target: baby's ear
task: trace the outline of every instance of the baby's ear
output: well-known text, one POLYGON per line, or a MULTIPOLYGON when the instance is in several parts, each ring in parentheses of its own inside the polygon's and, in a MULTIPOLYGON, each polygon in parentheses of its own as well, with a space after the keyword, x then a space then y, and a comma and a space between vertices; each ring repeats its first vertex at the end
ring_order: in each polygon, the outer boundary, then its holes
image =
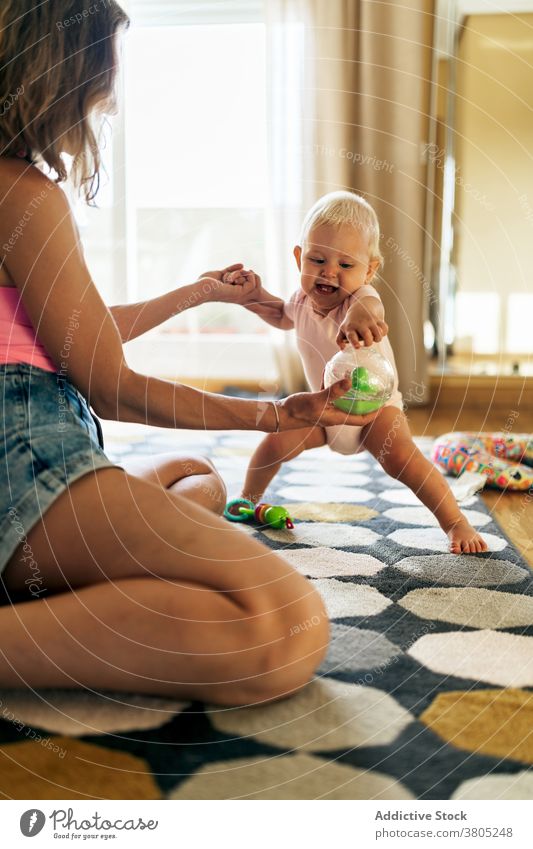
POLYGON ((301 246, 297 245, 296 245, 293 250, 293 254, 296 260, 297 266, 298 266, 298 270, 301 271, 301 258, 302 250, 301 246))
POLYGON ((380 267, 381 262, 377 259, 370 261, 369 263, 365 280, 366 283, 368 283, 373 279, 380 267))

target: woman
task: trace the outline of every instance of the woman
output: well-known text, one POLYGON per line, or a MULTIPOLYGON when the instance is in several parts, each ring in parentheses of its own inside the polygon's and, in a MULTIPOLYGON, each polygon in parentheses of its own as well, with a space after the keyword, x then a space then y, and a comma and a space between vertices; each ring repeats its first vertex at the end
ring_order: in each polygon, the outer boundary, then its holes
MULTIPOLYGON (((291 396, 276 404, 227 398, 138 374, 125 361, 121 342, 163 321, 177 310, 174 293, 146 304, 106 309, 86 267, 76 227, 64 192, 33 163, 45 162, 61 182, 67 177, 61 153, 73 155, 73 174, 89 200, 95 195, 100 161, 93 125, 96 116, 112 108, 118 35, 129 23, 116 2, 97 3, 84 11, 82 2, 35 3, 31 0, 4 0, 0 12, 0 96, 5 106, 0 131, 0 365, 4 430, 1 444, 2 492, 0 567, 7 596, 21 602, 0 607, 0 687, 76 687, 138 691, 237 704, 280 698, 304 685, 322 659, 329 639, 327 622, 319 596, 283 559, 216 515, 225 496, 222 482, 209 462, 192 458, 173 459, 143 473, 129 474, 106 458, 88 405, 105 418, 176 428, 286 430, 316 423, 339 424, 347 419, 329 403, 348 388, 341 384, 332 391, 291 396), (310 620, 313 628, 296 627, 310 620)), ((183 303, 195 303, 195 292, 224 299, 223 272, 213 272, 186 291, 183 303)), ((369 418, 350 417, 352 424, 364 424, 369 418)))

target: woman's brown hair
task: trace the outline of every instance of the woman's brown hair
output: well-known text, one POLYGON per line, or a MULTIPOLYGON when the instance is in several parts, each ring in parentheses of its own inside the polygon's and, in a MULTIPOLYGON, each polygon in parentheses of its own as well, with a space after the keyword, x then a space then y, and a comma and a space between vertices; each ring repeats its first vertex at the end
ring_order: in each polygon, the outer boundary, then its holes
POLYGON ((11 0, 1 0, 0 11, 0 156, 21 156, 32 160, 41 158, 56 174, 58 183, 67 179, 67 170, 61 154, 67 134, 69 151, 73 156, 73 176, 78 186, 83 188, 87 202, 93 200, 98 190, 101 162, 96 131, 92 124, 96 106, 103 111, 110 111, 114 103, 117 66, 116 31, 129 25, 128 17, 115 0, 11 0))

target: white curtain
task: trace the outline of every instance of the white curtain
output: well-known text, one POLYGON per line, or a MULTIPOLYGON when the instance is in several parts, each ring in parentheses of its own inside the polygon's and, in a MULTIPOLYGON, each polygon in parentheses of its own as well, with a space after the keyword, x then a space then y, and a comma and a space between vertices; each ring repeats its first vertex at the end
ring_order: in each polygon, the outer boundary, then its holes
MULTIPOLYGON (((308 75, 311 67, 307 53, 309 41, 309 21, 307 3, 300 0, 265 0, 263 7, 267 33, 269 191, 267 215, 268 260, 267 277, 271 288, 275 288, 286 300, 300 283, 292 250, 299 240, 299 232, 305 210, 313 198, 312 156, 306 137, 306 123, 312 104, 312 89, 308 75)), ((294 344, 293 333, 281 332, 273 334, 281 393, 288 393, 305 389, 306 383, 301 363, 294 344)))

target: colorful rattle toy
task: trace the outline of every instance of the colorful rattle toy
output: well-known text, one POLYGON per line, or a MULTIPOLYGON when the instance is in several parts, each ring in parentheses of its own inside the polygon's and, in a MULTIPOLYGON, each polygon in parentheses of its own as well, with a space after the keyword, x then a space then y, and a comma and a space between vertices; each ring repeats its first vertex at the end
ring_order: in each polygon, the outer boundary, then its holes
POLYGON ((284 507, 262 503, 256 505, 247 499, 237 498, 228 502, 226 506, 223 514, 226 519, 235 522, 242 522, 250 519, 254 519, 262 525, 268 525, 273 528, 278 529, 284 528, 291 529, 295 528, 288 512, 284 507))
POLYGON ((343 378, 350 377, 352 382, 352 388, 343 396, 332 403, 345 413, 364 415, 380 409, 391 397, 394 389, 394 372, 390 363, 373 347, 355 350, 352 346, 348 346, 343 350, 338 352, 326 365, 323 384, 327 387, 343 378))

